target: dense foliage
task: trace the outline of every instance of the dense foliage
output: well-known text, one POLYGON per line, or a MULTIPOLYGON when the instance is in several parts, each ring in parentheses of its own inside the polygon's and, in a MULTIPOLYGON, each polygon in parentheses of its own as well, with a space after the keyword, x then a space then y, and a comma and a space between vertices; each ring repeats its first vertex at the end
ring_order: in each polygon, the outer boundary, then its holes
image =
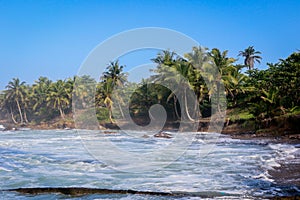
POLYGON ((153 71, 154 75, 140 83, 131 83, 127 81, 127 74, 123 72, 124 68, 118 61, 110 63, 98 81, 86 76, 69 78, 65 80, 52 81, 45 77, 41 77, 30 86, 16 78, 7 84, 6 89, 0 94, 1 118, 10 119, 13 123, 22 124, 33 122, 37 123, 59 117, 66 121, 66 115, 72 112, 72 95, 77 97, 76 107, 85 107, 85 102, 93 100, 97 108, 97 116, 100 121, 114 122, 114 118, 126 118, 123 112, 127 101, 131 117, 138 123, 147 123, 151 117, 148 112, 151 106, 158 103, 164 106, 169 120, 176 120, 180 119, 196 121, 195 116, 209 117, 211 113, 211 98, 215 95, 219 97, 224 88, 226 99, 218 97, 217 104, 227 102, 228 109, 242 108, 258 120, 291 113, 299 113, 300 99, 300 52, 295 52, 285 59, 280 59, 278 63, 268 65, 267 70, 260 70, 254 67, 254 63, 261 61, 260 53, 251 46, 238 54, 245 58, 244 64, 238 64, 236 59, 228 57, 228 51, 221 51, 216 48, 211 50, 200 47, 195 47, 182 58, 174 52, 162 51, 152 61, 158 65, 153 71), (190 108, 186 99, 189 94, 186 88, 191 88, 195 95, 197 100, 190 108), (177 91, 171 91, 167 86, 174 83, 178 84, 177 91), (184 98, 180 99, 174 94, 181 94, 184 98), (94 96, 90 96, 90 91, 95 91, 94 96), (76 81, 76 90, 72 90, 76 81), (183 104, 179 106, 179 99, 183 104), (179 109, 183 105, 185 109, 179 109), (112 112, 115 107, 116 112, 112 112))

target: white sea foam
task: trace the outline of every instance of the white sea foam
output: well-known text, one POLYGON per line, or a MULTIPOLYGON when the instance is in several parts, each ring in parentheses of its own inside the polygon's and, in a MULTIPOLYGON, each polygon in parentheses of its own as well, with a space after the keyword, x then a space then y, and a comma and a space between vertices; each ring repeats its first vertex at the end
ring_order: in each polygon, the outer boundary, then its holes
MULTIPOLYGON (((159 170, 140 174, 120 172, 115 170, 100 160, 97 160, 87 152, 81 142, 81 138, 75 130, 52 131, 16 131, 12 134, 6 132, 0 135, 0 188, 14 187, 43 186, 88 187, 122 189, 130 189, 150 191, 183 191, 187 192, 216 191, 224 191, 230 194, 236 194, 247 197, 252 190, 257 190, 254 185, 274 182, 266 171, 280 166, 280 162, 291 162, 300 148, 287 144, 269 144, 263 141, 251 141, 235 140, 219 134, 210 135, 205 133, 197 134, 192 144, 178 160, 159 170), (199 156, 200 148, 207 148, 215 137, 219 137, 216 144, 209 154, 203 157, 199 156)), ((173 139, 157 138, 132 138, 124 134, 104 135, 91 131, 84 131, 87 139, 92 141, 106 138, 124 150, 129 150, 144 153, 156 149, 163 148, 171 143, 173 139)), ((261 193, 268 192, 268 188, 263 188, 261 193)), ((163 159, 156 162, 165 162, 163 159)), ((142 162, 139 167, 144 167, 142 162)), ((100 150, 105 147, 99 146, 100 150)), ((127 197, 131 199, 132 195, 127 197)))

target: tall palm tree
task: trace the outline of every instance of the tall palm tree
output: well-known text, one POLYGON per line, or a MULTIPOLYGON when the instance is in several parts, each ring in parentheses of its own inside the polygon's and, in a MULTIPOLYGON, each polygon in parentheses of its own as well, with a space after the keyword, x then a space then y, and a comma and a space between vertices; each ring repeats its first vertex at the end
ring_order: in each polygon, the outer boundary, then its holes
MULTIPOLYGON (((183 103, 181 111, 181 117, 191 121, 195 121, 191 115, 189 111, 192 108, 188 108, 189 104, 187 94, 188 96, 188 89, 191 85, 187 83, 191 77, 191 73, 193 73, 193 66, 188 63, 185 59, 179 57, 176 53, 166 50, 158 54, 156 58, 152 59, 152 61, 158 64, 157 69, 153 70, 156 74, 151 77, 152 80, 159 84, 162 83, 166 84, 170 84, 178 86, 168 95, 167 102, 173 97, 174 109, 177 118, 179 118, 179 113, 177 107, 178 98, 180 98, 180 101, 183 103), (176 94, 180 96, 176 96, 176 94)), ((192 110, 196 110, 193 107, 192 110)))
POLYGON ((108 79, 108 81, 107 79, 103 85, 102 92, 104 98, 104 102, 103 102, 107 108, 109 112, 109 119, 111 123, 113 123, 112 110, 113 103, 112 99, 111 95, 112 97, 113 88, 112 79, 108 79))
POLYGON ((74 85, 72 95, 73 96, 72 100, 74 100, 73 104, 76 104, 76 108, 85 108, 85 107, 90 104, 87 102, 91 102, 93 98, 96 98, 92 95, 96 85, 96 80, 89 76, 85 75, 81 76, 74 76, 72 81, 69 78, 69 82, 72 82, 73 84, 74 85))
MULTIPOLYGON (((110 63, 106 69, 108 70, 102 74, 104 75, 100 78, 103 81, 102 90, 100 90, 100 94, 101 92, 103 99, 104 97, 104 103, 109 111, 109 118, 111 123, 113 123, 112 113, 113 99, 112 100, 113 91, 118 88, 116 87, 120 87, 124 86, 124 85, 127 80, 127 74, 123 72, 123 70, 124 66, 120 65, 118 61, 114 61, 116 62, 110 62, 110 63)), ((116 95, 117 101, 120 111, 121 115, 124 116, 123 113, 120 103, 121 99, 120 95, 116 95)))
MULTIPOLYGON (((227 57, 227 55, 228 51, 226 50, 222 52, 218 49, 217 48, 213 48, 209 54, 211 57, 214 64, 214 69, 215 67, 217 71, 212 73, 212 75, 216 75, 212 81, 210 93, 210 95, 217 95, 217 103, 218 111, 221 113, 220 105, 221 101, 220 97, 223 95, 221 93, 222 83, 224 87, 224 91, 229 90, 230 86, 228 82, 224 81, 235 69, 232 64, 236 61, 234 60, 236 59, 227 57)), ((223 101, 227 101, 225 100, 223 99, 223 101)))
POLYGON ((245 58, 244 61, 245 67, 246 65, 249 69, 250 70, 254 68, 254 63, 256 62, 260 63, 260 59, 261 61, 262 57, 256 54, 261 54, 261 52, 260 51, 256 51, 253 46, 249 46, 249 47, 244 50, 245 51, 240 51, 238 55, 239 56, 243 56, 245 58))
POLYGON ((116 62, 110 62, 110 63, 106 69, 108 70, 102 74, 104 75, 100 78, 105 81, 104 82, 109 79, 113 80, 112 81, 112 83, 111 83, 113 87, 122 86, 123 86, 127 79, 127 74, 122 72, 124 71, 123 70, 124 66, 121 65, 120 66, 118 61, 114 61, 116 62))
POLYGON ((239 72, 239 70, 240 66, 234 66, 235 68, 235 70, 230 71, 228 75, 224 76, 223 77, 223 82, 225 86, 225 89, 227 98, 231 98, 231 99, 233 102, 233 106, 235 106, 237 105, 238 95, 243 94, 244 94, 247 92, 253 92, 254 88, 254 87, 247 85, 246 84, 248 76, 244 75, 244 74, 239 72))
POLYGON ((171 70, 173 69, 175 72, 172 78, 173 79, 175 80, 178 85, 177 89, 175 91, 180 94, 181 93, 182 98, 181 102, 183 102, 184 106, 184 112, 182 112, 183 116, 189 120, 192 121, 199 120, 197 119, 193 119, 193 118, 190 113, 190 110, 194 110, 193 111, 194 116, 199 116, 195 114, 201 114, 199 113, 195 113, 196 109, 197 104, 198 106, 198 101, 196 102, 189 102, 188 99, 188 91, 189 93, 188 87, 190 90, 192 86, 194 81, 192 75, 194 70, 193 66, 184 60, 179 60, 175 61, 177 62, 172 66, 171 70), (182 78, 184 77, 185 79, 182 78), (193 105, 192 107, 190 106, 193 105))
POLYGON ((174 52, 172 52, 168 50, 164 50, 160 53, 158 53, 157 57, 153 59, 150 60, 159 65, 172 65, 175 61, 176 53, 174 52))
POLYGON ((13 122, 16 124, 18 123, 14 116, 15 104, 14 100, 6 98, 5 91, 1 96, 1 100, 0 104, 1 102, 0 108, 3 109, 7 110, 7 111, 10 115, 13 122))
POLYGON ((198 69, 202 69, 204 64, 209 61, 209 57, 207 52, 208 48, 203 47, 199 46, 200 47, 194 47, 192 48, 192 52, 185 54, 184 57, 188 59, 188 61, 192 64, 194 68, 198 69))
MULTIPOLYGON (((20 123, 22 124, 24 123, 24 119, 22 109, 22 104, 24 103, 26 96, 26 89, 25 82, 19 82, 21 81, 17 78, 15 78, 11 81, 10 81, 6 87, 7 89, 5 92, 5 98, 9 105, 11 103, 10 108, 13 108, 14 104, 15 104, 19 113, 20 119, 20 123)), ((13 110, 10 111, 13 112, 13 110)), ((15 121, 14 118, 13 121, 15 121)))
POLYGON ((48 106, 52 106, 53 108, 58 110, 62 119, 65 119, 65 111, 64 111, 70 103, 70 97, 68 91, 67 87, 66 89, 66 85, 65 81, 59 80, 56 82, 51 84, 50 87, 49 92, 46 99, 47 103, 48 106))
POLYGON ((39 77, 39 79, 33 84, 32 89, 33 110, 36 111, 37 111, 41 108, 45 107, 46 105, 46 101, 47 95, 49 92, 50 86, 52 82, 51 80, 50 80, 46 77, 39 77))
POLYGON ((198 105, 200 107, 204 105, 207 98, 208 90, 205 80, 207 78, 205 72, 205 67, 206 69, 208 62, 209 64, 211 60, 208 53, 208 48, 199 46, 200 47, 194 47, 192 48, 192 52, 185 54, 184 56, 192 67, 193 69, 190 74, 188 78, 189 82, 192 86, 195 93, 197 97, 198 105))

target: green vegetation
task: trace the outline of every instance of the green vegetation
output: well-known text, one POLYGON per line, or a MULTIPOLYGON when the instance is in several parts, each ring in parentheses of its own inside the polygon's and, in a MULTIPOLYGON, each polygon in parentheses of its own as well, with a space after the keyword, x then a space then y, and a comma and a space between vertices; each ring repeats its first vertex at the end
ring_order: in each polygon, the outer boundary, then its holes
POLYGON ((256 118, 253 116, 254 115, 250 113, 249 109, 245 108, 236 107, 233 109, 229 110, 228 114, 227 112, 227 117, 233 122, 240 121, 238 120, 244 121, 249 120, 253 120, 256 118))
MULTIPOLYGON (((265 120, 283 116, 300 115, 300 52, 295 52, 285 59, 281 59, 275 64, 267 63, 267 70, 259 70, 254 67, 255 62, 260 62, 261 58, 260 53, 251 46, 239 52, 239 56, 244 57, 244 64, 238 64, 236 59, 228 57, 228 51, 221 51, 216 48, 210 49, 201 47, 194 47, 191 52, 186 53, 183 59, 174 52, 162 51, 152 61, 158 65, 153 71, 155 74, 139 83, 131 83, 127 81, 127 74, 123 72, 125 65, 120 65, 118 61, 111 62, 99 80, 95 80, 87 76, 69 78, 65 80, 52 81, 45 77, 41 77, 32 85, 28 85, 16 78, 9 82, 5 90, 0 95, 1 115, 3 119, 9 119, 16 124, 36 124, 58 118, 64 121, 70 121, 70 115, 72 111, 72 104, 76 104, 76 108, 85 108, 87 102, 91 101, 95 103, 98 120, 103 123, 113 123, 115 118, 126 119, 126 113, 124 113, 126 101, 129 105, 129 114, 136 123, 145 124, 149 123, 151 116, 148 112, 151 106, 158 103, 165 107, 169 121, 185 120, 190 121, 196 121, 200 119, 195 116, 211 117, 211 98, 217 96, 217 109, 221 112, 221 104, 227 103, 228 113, 227 118, 232 122, 241 121, 253 121, 257 123, 265 120), (192 103, 187 100, 189 96, 188 87, 195 93, 197 102, 192 103), (173 84, 179 85, 172 91, 167 87, 173 84), (72 102, 72 95, 77 98, 76 102, 72 102)), ((82 113, 85 119, 89 118, 82 113)))

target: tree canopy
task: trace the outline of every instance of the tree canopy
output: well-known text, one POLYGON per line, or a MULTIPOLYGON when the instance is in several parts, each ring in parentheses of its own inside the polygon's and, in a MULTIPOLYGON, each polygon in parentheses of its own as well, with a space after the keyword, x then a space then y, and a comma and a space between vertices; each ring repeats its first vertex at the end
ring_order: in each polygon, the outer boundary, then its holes
POLYGON ((116 61, 109 63, 106 70, 98 80, 85 76, 79 77, 75 76, 64 80, 51 81, 46 77, 41 77, 30 86, 17 78, 12 79, 7 85, 5 90, 0 94, 1 115, 11 119, 13 123, 23 124, 33 122, 47 121, 56 117, 66 120, 66 115, 72 112, 72 96, 77 98, 76 105, 83 108, 86 102, 94 99, 97 112, 98 119, 113 123, 116 116, 124 118, 124 109, 129 109, 131 117, 141 120, 149 121, 149 110, 151 106, 158 103, 164 106, 167 112, 168 120, 178 120, 182 119, 194 121, 199 120, 194 116, 211 117, 211 95, 221 96, 221 85, 224 89, 226 99, 218 99, 217 105, 226 102, 229 109, 243 107, 256 119, 260 120, 289 113, 299 112, 300 100, 300 52, 294 52, 285 59, 281 59, 276 63, 268 63, 265 70, 254 69, 254 63, 261 61, 260 52, 255 50, 253 46, 250 46, 238 54, 245 58, 244 63, 240 64, 237 59, 228 57, 228 50, 222 51, 216 48, 211 49, 200 47, 195 47, 182 58, 174 52, 166 50, 159 53, 155 58, 151 59, 157 66, 152 70, 155 74, 139 83, 130 83, 127 79, 127 73, 124 72, 125 66, 116 61), (185 88, 191 88, 197 98, 190 108, 186 100, 189 96, 185 88), (174 83, 179 85, 173 92, 166 85, 174 83), (183 100, 179 98, 176 94, 182 94, 183 100), (117 90, 115 98, 112 97, 114 91, 117 90), (118 112, 112 112, 113 108, 117 108, 118 112), (77 87, 73 92, 76 79, 77 87), (88 95, 95 90, 94 96, 88 95), (123 103, 129 101, 129 106, 123 103), (248 67, 246 71, 241 69, 248 67))

